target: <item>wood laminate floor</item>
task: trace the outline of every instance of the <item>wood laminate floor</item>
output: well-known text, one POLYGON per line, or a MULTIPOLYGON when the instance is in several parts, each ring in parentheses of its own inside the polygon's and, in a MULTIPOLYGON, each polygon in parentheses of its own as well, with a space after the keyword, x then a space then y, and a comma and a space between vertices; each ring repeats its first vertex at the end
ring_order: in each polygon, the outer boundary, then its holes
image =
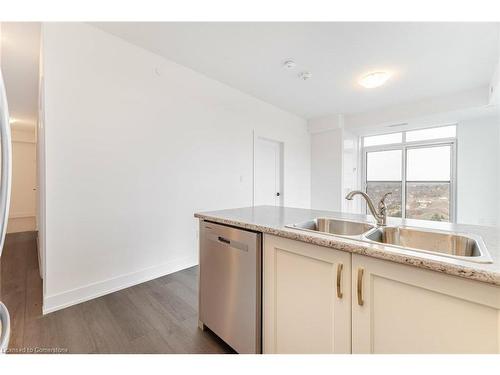
POLYGON ((41 314, 42 296, 42 281, 39 274, 35 232, 7 235, 1 260, 0 285, 0 298, 9 309, 12 323, 12 331, 9 349, 10 353, 39 352, 83 353, 233 353, 232 349, 223 342, 209 330, 202 331, 197 328, 197 286, 198 268, 194 267, 141 284, 83 303, 45 315, 41 314))

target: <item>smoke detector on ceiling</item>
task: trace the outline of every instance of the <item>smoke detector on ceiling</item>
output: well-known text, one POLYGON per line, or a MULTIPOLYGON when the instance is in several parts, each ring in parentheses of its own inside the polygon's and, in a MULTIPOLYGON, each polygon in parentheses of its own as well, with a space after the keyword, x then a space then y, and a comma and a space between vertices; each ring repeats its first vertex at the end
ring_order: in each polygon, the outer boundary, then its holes
POLYGON ((308 71, 304 71, 300 73, 299 73, 298 77, 303 80, 307 80, 311 78, 312 77, 312 73, 308 71))
POLYGON ((295 68, 296 66, 296 62, 290 59, 288 60, 287 60, 283 63, 283 67, 288 70, 291 70, 295 68))

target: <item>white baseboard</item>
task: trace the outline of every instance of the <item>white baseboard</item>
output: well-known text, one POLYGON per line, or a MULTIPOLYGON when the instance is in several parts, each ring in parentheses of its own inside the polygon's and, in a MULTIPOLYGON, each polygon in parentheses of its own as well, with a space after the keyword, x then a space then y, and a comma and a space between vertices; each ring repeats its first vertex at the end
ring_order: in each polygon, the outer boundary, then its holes
POLYGON ((197 260, 192 257, 181 259, 120 276, 91 284, 54 295, 44 296, 42 310, 43 314, 47 314, 61 309, 87 301, 104 295, 166 275, 197 265, 197 260))

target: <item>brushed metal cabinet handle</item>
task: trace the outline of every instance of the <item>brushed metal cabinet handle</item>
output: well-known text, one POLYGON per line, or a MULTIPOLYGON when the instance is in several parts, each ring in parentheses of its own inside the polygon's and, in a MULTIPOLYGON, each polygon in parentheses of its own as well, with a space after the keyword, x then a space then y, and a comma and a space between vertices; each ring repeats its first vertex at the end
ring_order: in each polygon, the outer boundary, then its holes
POLYGON ((336 279, 337 285, 337 297, 340 299, 342 299, 343 295, 341 288, 341 281, 342 277, 343 265, 342 263, 339 263, 337 267, 337 281, 336 279))
POLYGON ((363 289, 362 291, 363 285, 362 286, 363 281, 364 269, 362 268, 358 268, 357 281, 357 297, 358 305, 363 306, 364 302, 363 297, 363 289))

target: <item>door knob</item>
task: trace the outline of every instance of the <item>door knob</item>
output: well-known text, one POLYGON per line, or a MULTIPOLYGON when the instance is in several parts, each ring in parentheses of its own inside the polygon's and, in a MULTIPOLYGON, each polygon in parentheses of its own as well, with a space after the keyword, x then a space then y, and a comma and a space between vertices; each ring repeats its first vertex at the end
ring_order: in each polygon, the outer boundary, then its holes
POLYGON ((279 198, 280 194, 279 191, 278 193, 277 191, 276 196, 278 196, 279 198))

